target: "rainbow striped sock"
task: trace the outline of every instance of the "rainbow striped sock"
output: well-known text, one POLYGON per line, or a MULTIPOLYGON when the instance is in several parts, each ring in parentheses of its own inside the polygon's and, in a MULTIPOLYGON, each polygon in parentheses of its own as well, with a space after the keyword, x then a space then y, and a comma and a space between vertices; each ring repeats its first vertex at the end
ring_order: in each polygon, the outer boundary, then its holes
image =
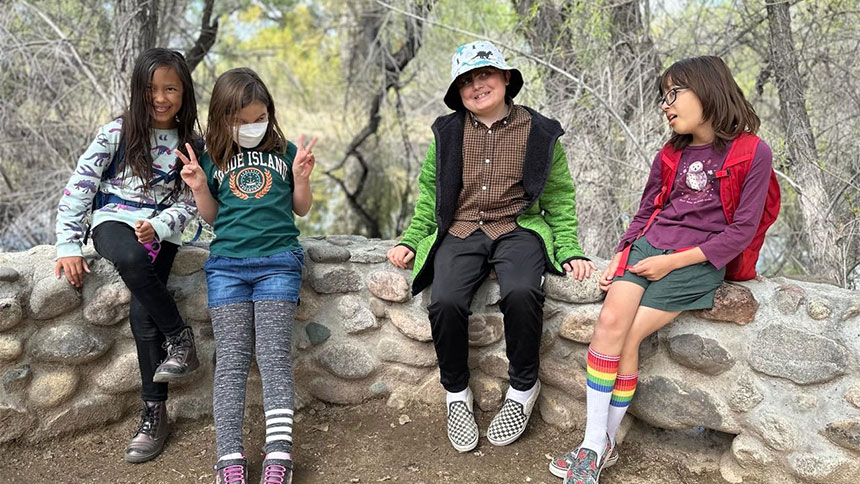
POLYGON ((638 379, 638 371, 637 373, 625 375, 619 374, 617 376, 610 402, 607 431, 614 446, 617 431, 631 401, 635 392, 638 379))
POLYGON ((596 451, 600 457, 603 453, 606 440, 609 406, 615 382, 620 356, 612 356, 600 354, 589 347, 587 362, 587 386, 586 390, 587 404, 587 419, 584 439, 582 446, 596 451))
POLYGON ((611 398, 610 405, 621 408, 626 407, 630 404, 636 388, 638 379, 638 372, 636 373, 627 375, 617 374, 615 383, 611 398))

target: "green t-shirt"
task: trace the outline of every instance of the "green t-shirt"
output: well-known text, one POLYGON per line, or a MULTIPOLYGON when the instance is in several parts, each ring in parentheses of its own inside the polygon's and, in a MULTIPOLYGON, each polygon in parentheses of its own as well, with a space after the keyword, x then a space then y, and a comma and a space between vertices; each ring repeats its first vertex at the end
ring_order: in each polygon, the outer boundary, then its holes
POLYGON ((211 253, 215 255, 240 258, 261 257, 300 247, 298 240, 299 231, 295 224, 292 199, 294 188, 291 166, 298 148, 289 141, 285 155, 253 150, 246 150, 234 156, 225 171, 218 170, 207 153, 202 156, 200 164, 206 175, 210 192, 218 203, 218 212, 214 222, 215 237, 210 246, 211 253))

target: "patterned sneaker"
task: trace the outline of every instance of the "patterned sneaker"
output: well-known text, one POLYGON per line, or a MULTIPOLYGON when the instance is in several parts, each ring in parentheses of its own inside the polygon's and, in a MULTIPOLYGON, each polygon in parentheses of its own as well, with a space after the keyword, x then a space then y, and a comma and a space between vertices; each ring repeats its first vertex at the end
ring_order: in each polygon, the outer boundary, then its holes
POLYGON ((263 469, 260 484, 290 484, 292 481, 292 461, 284 459, 266 459, 263 463, 263 469))
POLYGON ((579 448, 575 457, 569 468, 564 480, 564 484, 598 484, 600 474, 605 467, 608 460, 611 454, 611 449, 608 437, 602 458, 598 459, 597 453, 591 449, 585 448, 579 448))
POLYGON ((245 458, 235 459, 220 461, 216 464, 216 469, 215 484, 248 484, 248 479, 247 462, 245 458))
POLYGON ((517 440, 524 432, 541 389, 540 381, 538 380, 531 395, 524 406, 522 404, 511 399, 506 399, 501 409, 492 420, 488 428, 487 437, 491 444, 498 446, 505 446, 517 440))
MULTIPOLYGON (((550 462, 549 467, 550 472, 555 476, 561 478, 565 478, 569 469, 576 458, 576 455, 579 449, 577 448, 562 456, 556 458, 550 462)), ((609 456, 606 461, 604 468, 608 468, 616 464, 619 456, 617 451, 617 447, 614 444, 611 448, 609 456)))
POLYGON ((453 401, 448 405, 447 428, 447 434, 450 441, 455 449, 460 452, 468 452, 474 449, 477 445, 479 437, 479 433, 473 412, 473 397, 470 389, 466 389, 468 390, 466 401, 453 401))

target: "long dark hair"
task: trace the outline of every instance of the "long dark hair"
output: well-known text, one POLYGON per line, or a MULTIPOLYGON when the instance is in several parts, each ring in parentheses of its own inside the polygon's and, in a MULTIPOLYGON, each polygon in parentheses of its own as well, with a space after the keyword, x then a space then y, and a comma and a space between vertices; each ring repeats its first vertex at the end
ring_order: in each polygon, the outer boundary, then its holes
POLYGON ((255 102, 260 102, 267 107, 268 117, 268 127, 258 149, 283 154, 286 150, 286 139, 276 119, 274 102, 266 86, 257 74, 249 68, 235 68, 222 73, 216 81, 210 101, 207 128, 205 136, 207 149, 214 164, 221 170, 225 170, 231 158, 241 150, 233 138, 233 126, 238 123, 236 118, 240 110, 255 102))
MULTIPOLYGON (((703 110, 703 119, 712 123, 714 134, 713 147, 719 151, 723 150, 727 142, 733 139, 743 132, 756 133, 760 125, 760 119, 734 79, 729 68, 719 56, 702 56, 680 60, 671 65, 660 77, 657 87, 661 97, 670 89, 670 82, 676 86, 683 86, 691 89, 700 100, 703 110)), ((681 134, 673 133, 669 141, 677 151, 683 149, 692 142, 692 134, 681 134)))
MULTIPOLYGON (((182 104, 176 116, 179 144, 177 148, 184 148, 186 143, 190 143, 197 152, 200 146, 199 124, 197 117, 197 104, 191 75, 184 57, 179 52, 162 48, 153 48, 145 51, 136 60, 130 85, 130 101, 127 109, 122 116, 122 130, 121 134, 126 146, 125 156, 118 169, 128 166, 133 174, 145 181, 142 191, 147 195, 150 191, 148 181, 152 179, 151 128, 154 118, 150 90, 153 74, 158 68, 167 67, 175 71, 183 86, 182 104)), ((176 189, 172 191, 174 199, 186 188, 180 177, 175 177, 176 189)))

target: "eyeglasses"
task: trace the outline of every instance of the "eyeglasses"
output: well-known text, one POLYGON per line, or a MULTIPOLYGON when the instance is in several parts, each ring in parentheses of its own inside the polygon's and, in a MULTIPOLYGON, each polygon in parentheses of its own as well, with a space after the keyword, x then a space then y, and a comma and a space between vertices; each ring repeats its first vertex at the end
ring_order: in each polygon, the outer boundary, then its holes
POLYGON ((662 98, 660 104, 661 108, 664 103, 668 106, 670 106, 676 101, 677 97, 677 93, 682 90, 689 89, 688 87, 684 86, 679 86, 670 89, 662 98))
POLYGON ((497 69, 490 67, 484 67, 465 73, 456 79, 456 86, 461 89, 472 84, 474 80, 484 81, 497 72, 497 69))

